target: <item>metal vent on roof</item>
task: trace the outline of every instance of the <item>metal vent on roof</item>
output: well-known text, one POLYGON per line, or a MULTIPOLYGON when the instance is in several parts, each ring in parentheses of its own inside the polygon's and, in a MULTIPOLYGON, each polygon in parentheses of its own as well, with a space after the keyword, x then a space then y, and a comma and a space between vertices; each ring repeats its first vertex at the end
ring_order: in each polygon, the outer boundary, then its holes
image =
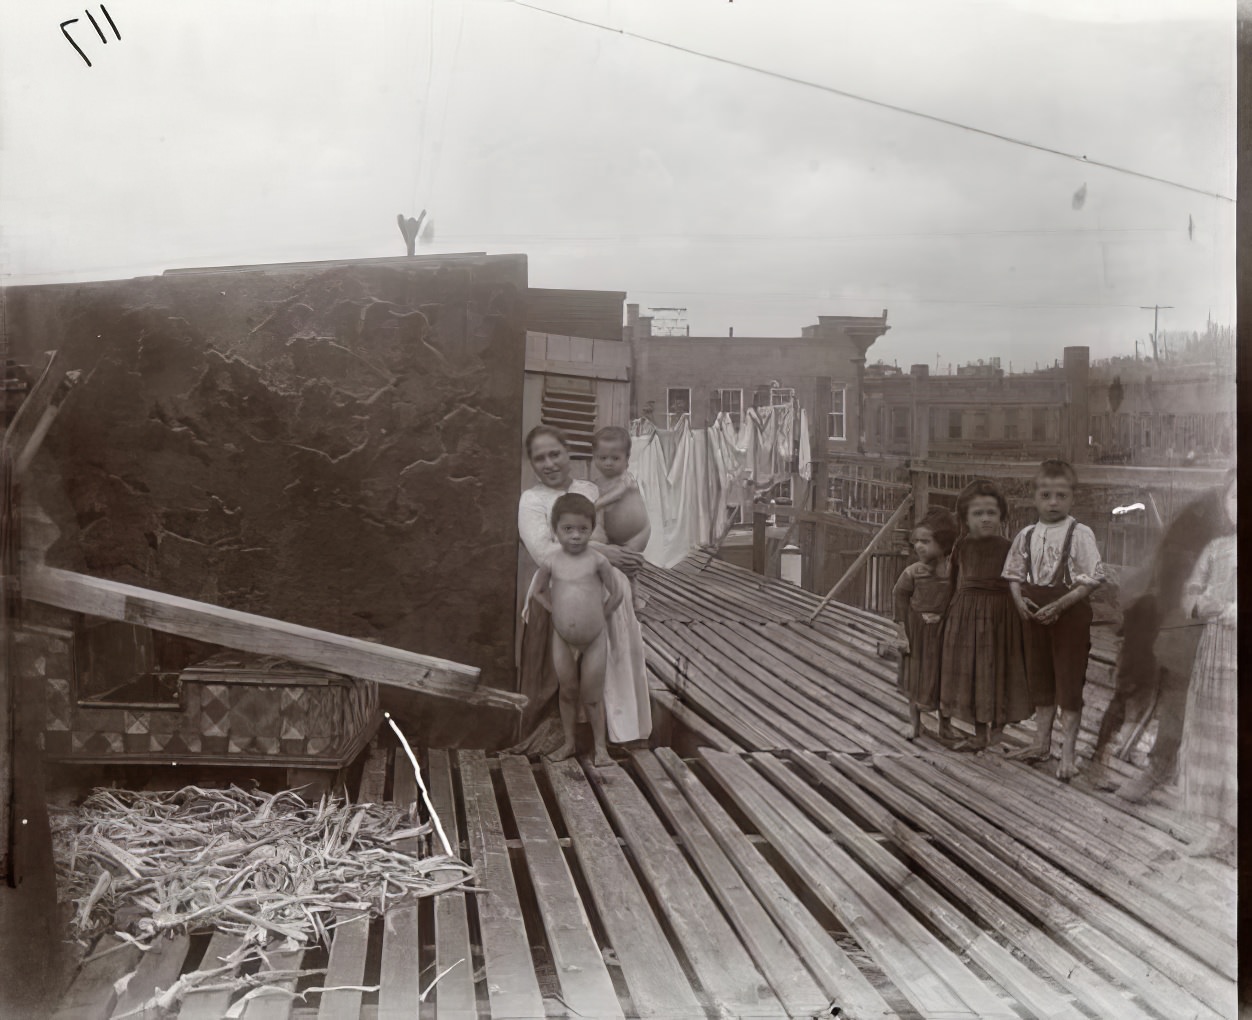
POLYGON ((541 417, 544 424, 560 428, 568 438, 571 457, 575 459, 589 459, 591 455, 591 439, 596 429, 597 399, 595 392, 579 391, 549 379, 545 381, 541 407, 541 417))

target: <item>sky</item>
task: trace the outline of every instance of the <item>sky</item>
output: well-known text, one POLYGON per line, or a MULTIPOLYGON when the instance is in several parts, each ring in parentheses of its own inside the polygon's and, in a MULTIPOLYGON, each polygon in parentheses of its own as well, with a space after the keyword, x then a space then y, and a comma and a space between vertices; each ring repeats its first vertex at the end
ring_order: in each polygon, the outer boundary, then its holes
POLYGON ((1089 345, 1095 358, 1132 353, 1153 327, 1148 305, 1162 304, 1161 330, 1190 330, 1234 319, 1235 4, 1213 0, 410 0, 331 5, 323 0, 105 1, 119 40, 96 7, 60 10, 41 0, 10 0, 0 6, 0 276, 6 285, 144 276, 171 268, 404 254, 395 214, 428 210, 434 235, 420 252, 525 252, 532 286, 617 289, 642 306, 685 306, 692 334, 793 335, 820 315, 887 315, 891 328, 869 357, 936 367, 996 356, 1018 370, 1052 362, 1068 344, 1089 345), (58 27, 77 15, 67 30, 93 64, 89 68, 58 27))

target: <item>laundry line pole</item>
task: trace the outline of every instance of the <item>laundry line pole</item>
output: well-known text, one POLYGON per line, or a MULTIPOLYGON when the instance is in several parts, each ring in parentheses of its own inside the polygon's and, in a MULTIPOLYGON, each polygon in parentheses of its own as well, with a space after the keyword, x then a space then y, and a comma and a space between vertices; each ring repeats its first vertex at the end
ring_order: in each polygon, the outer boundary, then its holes
POLYGON ((866 563, 869 558, 885 541, 901 520, 912 504, 913 496, 910 492, 858 556, 823 599, 808 619, 808 623, 812 624, 821 612, 847 585, 859 569, 866 563))

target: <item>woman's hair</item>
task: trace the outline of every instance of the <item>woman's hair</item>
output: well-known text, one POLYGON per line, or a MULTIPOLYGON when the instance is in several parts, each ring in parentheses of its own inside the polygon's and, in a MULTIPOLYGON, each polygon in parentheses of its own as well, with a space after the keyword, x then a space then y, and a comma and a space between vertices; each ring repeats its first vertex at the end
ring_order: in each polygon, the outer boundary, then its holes
POLYGON ((545 424, 540 424, 531 429, 525 437, 524 443, 526 454, 529 460, 531 455, 533 442, 539 437, 545 435, 552 437, 564 448, 568 449, 568 440, 564 432, 557 427, 545 424))
POLYGON ((950 553, 959 533, 959 524, 956 517, 949 511, 941 507, 934 507, 929 509, 910 534, 910 542, 916 532, 923 529, 929 532, 945 555, 950 553))
POLYGON ((1008 516, 1008 506, 1006 498, 1000 488, 991 479, 975 479, 962 490, 957 499, 956 515, 962 532, 966 531, 968 527, 967 520, 969 509, 974 499, 981 496, 987 496, 995 499, 999 508, 1002 522, 1007 522, 1008 516))
POLYGON ((568 514, 586 517, 594 525, 596 517, 595 506, 587 497, 577 493, 565 493, 556 500, 553 507, 551 518, 551 524, 554 531, 562 515, 568 514))

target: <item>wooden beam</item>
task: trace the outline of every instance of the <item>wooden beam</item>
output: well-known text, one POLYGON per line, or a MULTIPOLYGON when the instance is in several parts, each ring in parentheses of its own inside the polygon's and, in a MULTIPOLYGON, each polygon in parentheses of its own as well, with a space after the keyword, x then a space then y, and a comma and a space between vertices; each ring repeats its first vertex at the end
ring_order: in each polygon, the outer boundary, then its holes
POLYGON ((587 378, 614 381, 629 381, 630 375, 629 367, 620 365, 610 365, 593 362, 527 358, 525 362, 525 371, 530 373, 587 378))
POLYGON ((482 686, 479 668, 269 618, 50 567, 39 566, 29 570, 23 580, 23 597, 58 608, 138 625, 242 651, 276 656, 344 675, 399 687, 419 694, 457 699, 470 704, 520 710, 527 700, 524 695, 482 686))
POLYGON ((873 553, 886 539, 899 523, 912 503, 912 494, 905 496, 901 503, 882 527, 813 612, 808 621, 811 624, 826 606, 847 584, 873 553))

